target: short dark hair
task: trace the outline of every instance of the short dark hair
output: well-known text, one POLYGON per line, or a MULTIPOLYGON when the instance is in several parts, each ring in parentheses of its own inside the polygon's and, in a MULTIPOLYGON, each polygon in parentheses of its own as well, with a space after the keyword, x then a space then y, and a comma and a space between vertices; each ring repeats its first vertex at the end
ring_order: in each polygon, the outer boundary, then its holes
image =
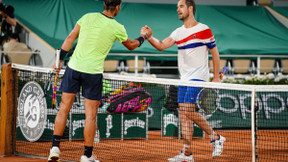
POLYGON ((196 7, 195 2, 194 0, 186 0, 186 4, 188 8, 191 6, 193 7, 193 13, 195 16, 196 11, 196 7))
POLYGON ((104 0, 104 10, 113 10, 111 11, 115 10, 116 6, 121 4, 121 0, 104 0))

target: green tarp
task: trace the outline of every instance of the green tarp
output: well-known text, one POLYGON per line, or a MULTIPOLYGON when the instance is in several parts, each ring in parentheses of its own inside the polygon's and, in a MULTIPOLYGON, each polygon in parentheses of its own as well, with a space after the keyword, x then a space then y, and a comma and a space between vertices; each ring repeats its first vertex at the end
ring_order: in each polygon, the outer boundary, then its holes
MULTIPOLYGON (((271 15, 264 7, 228 6, 203 6, 199 5, 195 16, 197 20, 209 26, 215 36, 218 48, 221 54, 276 54, 287 55, 288 51, 288 30, 271 15)), ((90 12, 102 12, 103 8, 103 1, 87 0, 2 0, 6 4, 14 5, 16 18, 25 25, 55 48, 59 48, 66 37, 73 28, 77 20, 84 14, 90 12)), ((162 40, 169 36, 173 30, 184 24, 178 18, 177 9, 176 4, 152 4, 130 3, 122 3, 122 9, 115 19, 119 22, 124 25, 130 38, 133 39, 139 36, 141 27, 148 24, 152 29, 154 36, 162 40)), ((129 51, 117 41, 110 51, 112 53, 145 53, 168 54, 176 54, 177 50, 176 45, 161 52, 154 49, 147 41, 139 48, 133 51, 129 51)))
POLYGON ((271 7, 271 8, 280 14, 286 17, 287 19, 288 17, 288 7, 271 7))

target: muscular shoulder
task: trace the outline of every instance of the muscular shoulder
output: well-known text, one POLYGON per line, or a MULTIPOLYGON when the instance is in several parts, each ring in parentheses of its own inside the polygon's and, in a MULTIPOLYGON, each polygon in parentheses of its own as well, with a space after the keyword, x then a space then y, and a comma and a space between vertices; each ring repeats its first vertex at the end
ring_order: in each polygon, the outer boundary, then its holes
POLYGON ((205 24, 200 23, 198 24, 199 28, 200 28, 204 30, 207 29, 211 29, 205 24))
POLYGON ((118 32, 122 32, 126 33, 126 29, 125 29, 124 25, 121 24, 115 20, 113 21, 113 25, 112 25, 115 32, 117 33, 118 32))
POLYGON ((96 12, 92 13, 88 13, 82 16, 80 19, 84 19, 83 18, 85 19, 94 18, 100 15, 100 13, 96 12))
POLYGON ((88 23, 92 21, 92 22, 96 19, 97 19, 98 16, 99 18, 100 13, 94 12, 96 13, 88 13, 82 16, 77 22, 77 25, 78 23, 81 27, 82 23, 86 22, 87 23, 88 23))
POLYGON ((173 32, 179 32, 183 30, 184 29, 185 29, 184 25, 183 25, 179 27, 174 30, 173 32))

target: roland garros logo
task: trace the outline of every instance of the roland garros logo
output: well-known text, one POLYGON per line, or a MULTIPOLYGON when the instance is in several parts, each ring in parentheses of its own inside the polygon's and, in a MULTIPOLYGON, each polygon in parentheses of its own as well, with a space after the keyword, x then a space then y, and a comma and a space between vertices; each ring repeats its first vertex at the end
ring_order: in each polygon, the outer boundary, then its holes
POLYGON ((43 97, 44 93, 40 85, 33 81, 29 81, 31 82, 26 83, 22 89, 18 100, 18 119, 21 131, 24 136, 28 141, 33 142, 37 141, 42 135, 45 128, 47 114, 46 109, 47 106, 45 97, 43 97))

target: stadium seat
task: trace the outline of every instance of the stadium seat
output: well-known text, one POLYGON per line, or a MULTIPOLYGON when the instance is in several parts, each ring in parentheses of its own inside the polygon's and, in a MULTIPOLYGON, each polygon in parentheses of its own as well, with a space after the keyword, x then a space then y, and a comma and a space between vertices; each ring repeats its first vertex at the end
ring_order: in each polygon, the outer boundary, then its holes
MULTIPOLYGON (((227 66, 227 60, 225 59, 220 59, 220 72, 224 66, 227 66)), ((214 72, 213 67, 213 61, 211 60, 209 60, 209 63, 210 73, 213 73, 214 72)))
POLYGON ((117 69, 119 61, 117 60, 105 60, 104 63, 104 72, 117 72, 117 69))
POLYGON ((258 1, 259 5, 263 6, 267 5, 265 6, 270 6, 271 4, 271 0, 260 0, 258 1))
POLYGON ((283 72, 284 74, 288 74, 288 59, 283 59, 281 60, 283 72))
MULTIPOLYGON (((138 66, 137 66, 138 68, 138 72, 143 72, 145 73, 150 70, 146 68, 148 67, 146 61, 147 60, 138 60, 138 66)), ((129 72, 135 72, 135 60, 127 60, 128 73, 129 72)))
POLYGON ((260 62, 260 73, 262 74, 267 73, 267 74, 269 73, 273 73, 273 70, 275 66, 275 60, 273 59, 261 59, 260 62))
MULTIPOLYGON (((5 53, 6 57, 7 56, 9 60, 9 62, 21 64, 28 65, 29 63, 30 58, 32 55, 32 50, 27 47, 28 46, 23 43, 17 43, 19 44, 14 44, 16 45, 12 47, 14 48, 10 48, 8 49, 4 48, 4 51, 8 53, 5 53), (25 53, 18 53, 20 52, 27 52, 25 53)), ((4 46, 5 48, 5 45, 4 46)))
POLYGON ((233 60, 234 73, 239 74, 245 74, 249 73, 249 70, 251 66, 251 60, 247 59, 237 59, 233 60))

